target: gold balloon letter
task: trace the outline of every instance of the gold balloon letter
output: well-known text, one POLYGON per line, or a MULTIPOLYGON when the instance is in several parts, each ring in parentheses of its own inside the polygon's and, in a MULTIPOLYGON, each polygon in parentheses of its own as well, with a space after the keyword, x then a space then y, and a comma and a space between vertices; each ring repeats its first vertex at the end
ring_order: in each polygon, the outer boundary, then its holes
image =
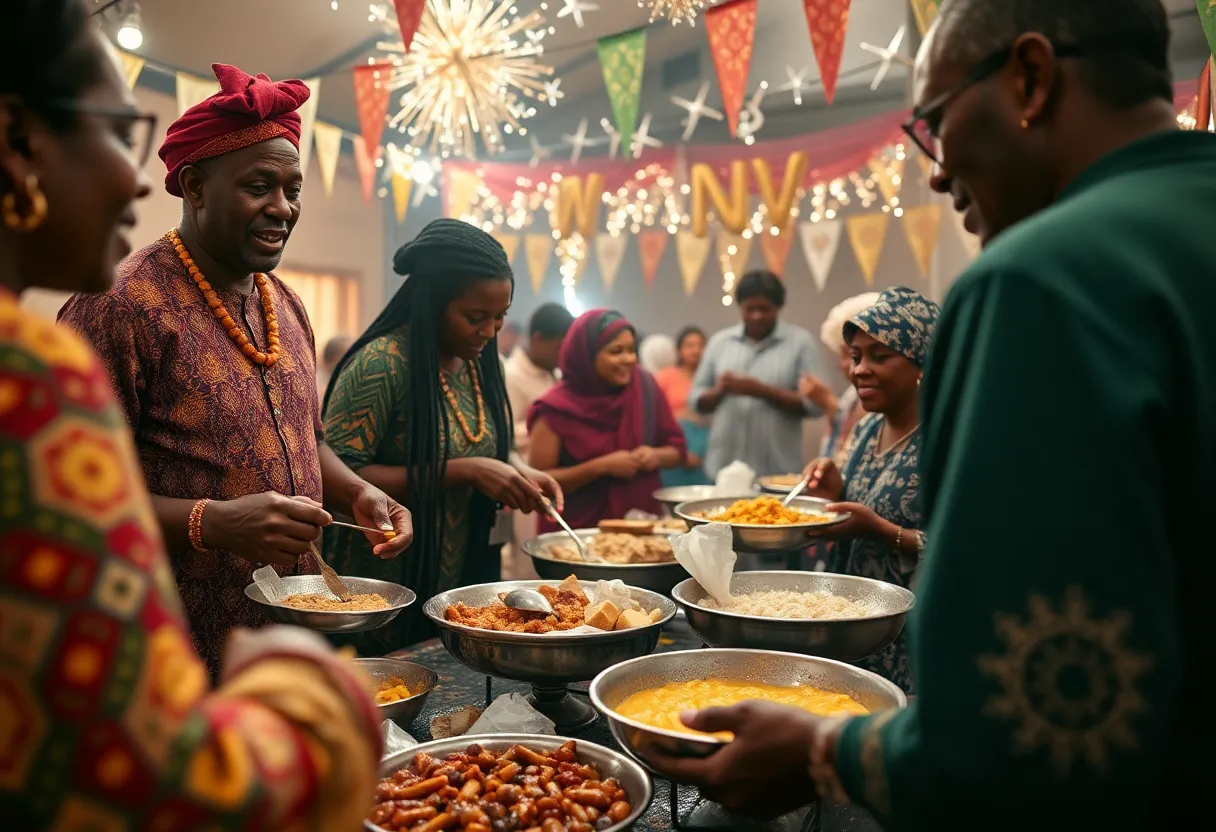
POLYGON ((747 226, 748 218, 747 166, 743 160, 731 162, 731 188, 729 200, 711 167, 703 162, 692 166, 690 173, 692 192, 692 205, 691 222, 693 234, 702 238, 708 236, 708 226, 706 197, 712 202, 723 227, 731 233, 740 234, 747 226))
POLYGON ((557 229, 562 239, 568 239, 574 230, 574 225, 586 240, 592 240, 595 236, 604 189, 604 177, 598 173, 593 173, 587 176, 585 186, 581 176, 566 176, 561 180, 554 206, 553 227, 557 229))
POLYGON ((766 159, 759 158, 753 159, 752 164, 757 180, 762 200, 767 210, 770 222, 774 226, 782 230, 786 229, 789 223, 791 211, 797 199, 797 193, 804 180, 809 162, 806 152, 797 151, 791 154, 786 163, 781 191, 778 196, 774 187, 771 169, 766 159))

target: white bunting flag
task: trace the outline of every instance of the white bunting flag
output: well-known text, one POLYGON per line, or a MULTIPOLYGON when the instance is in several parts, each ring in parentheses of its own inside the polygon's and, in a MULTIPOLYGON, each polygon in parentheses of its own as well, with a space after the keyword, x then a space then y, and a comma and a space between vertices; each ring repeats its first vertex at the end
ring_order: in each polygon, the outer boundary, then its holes
POLYGON ((309 99, 298 110, 301 120, 301 132, 299 149, 301 170, 306 179, 313 146, 314 134, 321 82, 321 78, 313 78, 303 81, 310 91, 309 99))
POLYGON ((818 290, 822 293, 836 257, 844 224, 838 219, 799 223, 799 232, 804 254, 818 290))
POLYGON ((192 107, 202 102, 220 91, 220 84, 214 79, 200 78, 187 73, 177 72, 176 77, 176 94, 179 117, 192 107))
POLYGON ((599 233, 596 238, 596 255, 605 290, 607 294, 611 292, 628 246, 629 237, 624 234, 614 235, 607 233, 599 233))
POLYGON ((327 198, 332 197, 338 164, 340 159, 342 138, 343 134, 341 128, 330 124, 318 121, 314 127, 314 139, 324 191, 327 198))

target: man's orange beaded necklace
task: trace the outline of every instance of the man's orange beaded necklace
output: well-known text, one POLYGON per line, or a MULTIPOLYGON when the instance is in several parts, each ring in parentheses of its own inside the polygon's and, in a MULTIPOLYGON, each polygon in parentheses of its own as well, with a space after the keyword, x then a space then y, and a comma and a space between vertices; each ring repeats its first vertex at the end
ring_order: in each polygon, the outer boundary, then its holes
POLYGON ((221 300, 199 269, 182 242, 177 230, 173 228, 165 237, 174 247, 177 255, 202 293, 206 302, 221 325, 243 354, 259 365, 270 367, 278 361, 281 351, 281 346, 277 316, 275 312, 268 278, 262 273, 255 274, 254 279, 263 310, 269 346, 269 352, 258 351, 233 320, 221 300))

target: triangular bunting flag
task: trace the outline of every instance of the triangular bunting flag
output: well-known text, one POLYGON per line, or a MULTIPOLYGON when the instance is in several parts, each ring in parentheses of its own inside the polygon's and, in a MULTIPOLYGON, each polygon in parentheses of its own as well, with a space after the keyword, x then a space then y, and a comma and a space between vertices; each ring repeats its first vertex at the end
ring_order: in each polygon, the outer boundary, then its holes
POLYGON ((482 183, 481 177, 477 173, 459 168, 449 167, 443 169, 445 216, 451 218, 462 219, 471 213, 477 198, 477 192, 482 183))
POLYGON ((876 268, 882 252, 891 217, 890 213, 881 211, 866 213, 846 217, 846 228, 849 239, 867 284, 873 287, 876 268))
POLYGON ((690 231, 680 229, 676 236, 677 257, 686 296, 692 297, 698 284, 711 248, 712 240, 710 236, 698 237, 690 231))
POLYGON ((752 249, 754 237, 750 235, 746 237, 725 231, 721 231, 717 240, 717 252, 720 265, 724 274, 729 270, 737 280, 746 270, 748 260, 752 249))
POLYGON ((841 63, 849 16, 850 0, 804 0, 804 9, 810 31, 810 37, 818 66, 825 99, 829 105, 833 103, 841 63))
POLYGON ((730 0, 708 10, 705 14, 707 36, 715 66, 725 113, 731 136, 736 137, 739 116, 744 100, 753 50, 756 20, 756 0, 730 0))
POLYGON ((307 178, 310 159, 313 147, 317 110, 319 101, 321 78, 311 78, 303 81, 310 91, 309 99, 298 110, 301 120, 301 131, 299 149, 301 170, 304 177, 307 178))
POLYGON ((638 235, 641 262, 644 280, 647 288, 651 288, 657 274, 657 270, 668 242, 669 232, 662 230, 645 230, 638 235))
MULTIPOLYGON (((356 139, 353 143, 355 160, 364 200, 369 203, 374 195, 377 176, 376 159, 370 156, 365 143, 356 139)), ((376 153, 377 159, 383 149, 377 144, 376 153)))
MULTIPOLYGON (((935 18, 941 4, 942 0, 911 0, 911 6, 921 35, 925 34, 935 18)), ((1208 0, 1199 0, 1200 4, 1208 0)))
POLYGON ((597 260, 606 294, 611 292, 628 246, 629 237, 623 234, 613 235, 609 233, 599 233, 595 239, 597 260))
POLYGON ((798 228, 804 254, 818 291, 822 293, 837 254, 843 226, 839 219, 800 223, 798 228))
POLYGON ((146 63, 145 59, 125 51, 119 50, 118 53, 121 61, 124 78, 129 89, 134 88, 146 63))
POLYGON ((597 43, 597 49, 603 75, 613 113, 616 127, 622 139, 625 155, 629 155, 630 140, 636 127, 645 61, 646 39, 646 29, 638 29, 602 38, 597 43))
POLYGON ((942 205, 937 202, 905 209, 900 221, 907 240, 916 260, 922 278, 928 279, 932 258, 938 244, 942 214, 942 205))
POLYGON ((314 142, 325 194, 327 198, 332 198, 337 168, 341 154, 342 130, 337 126, 322 122, 316 122, 314 126, 314 142))
POLYGON ((412 186, 412 179, 400 171, 394 170, 392 177, 392 195, 396 220, 398 225, 404 224, 406 218, 412 186))
POLYGON ((404 51, 409 52, 413 39, 421 21, 422 16, 427 4, 427 0, 394 0, 394 6, 401 34, 404 51))
POLYGON ((492 233, 493 238, 501 244, 505 252, 508 264, 513 263, 519 248, 520 238, 519 234, 506 233, 501 231, 497 231, 492 233))
POLYGON ((888 162, 877 156, 870 159, 869 165, 875 184, 885 201, 889 204, 899 196, 902 186, 905 163, 904 159, 893 158, 888 162))
POLYGON ((178 72, 175 77, 176 85, 176 94, 179 116, 195 105, 202 103, 206 99, 220 91, 220 85, 216 80, 200 78, 186 73, 178 72))
POLYGON ((972 259, 978 257, 982 249, 982 244, 979 237, 966 229, 964 222, 964 214, 951 209, 949 212, 953 220, 965 250, 972 259))
POLYGON ((764 233, 761 237, 761 248, 765 259, 766 267, 771 271, 779 276, 783 276, 785 268, 795 235, 792 225, 780 234, 764 233))
POLYGON ((389 82, 392 69, 391 65, 382 63, 355 67, 354 72, 354 85, 357 111, 363 140, 370 156, 376 154, 375 148, 379 147, 385 124, 390 98, 389 82))
POLYGON ((525 252, 533 293, 539 295, 543 284, 554 249, 554 242, 552 236, 547 233, 530 233, 525 236, 525 252))

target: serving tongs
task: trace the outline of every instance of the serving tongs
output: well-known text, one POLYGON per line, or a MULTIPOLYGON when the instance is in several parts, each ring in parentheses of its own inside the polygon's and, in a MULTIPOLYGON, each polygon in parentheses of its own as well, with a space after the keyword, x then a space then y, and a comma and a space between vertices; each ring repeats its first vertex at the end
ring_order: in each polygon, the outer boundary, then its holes
POLYGON ((542 504, 548 513, 570 537, 573 541, 583 561, 589 563, 599 563, 603 562, 602 558, 592 556, 585 543, 574 531, 556 509, 550 500, 541 494, 542 504))

